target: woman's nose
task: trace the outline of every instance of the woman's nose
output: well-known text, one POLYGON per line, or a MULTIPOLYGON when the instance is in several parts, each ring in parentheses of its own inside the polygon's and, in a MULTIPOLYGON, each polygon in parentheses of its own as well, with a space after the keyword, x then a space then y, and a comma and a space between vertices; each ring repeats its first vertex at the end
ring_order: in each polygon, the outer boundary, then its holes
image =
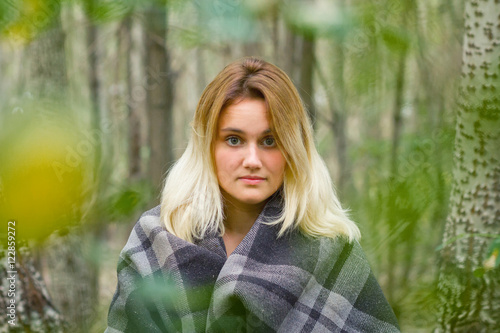
POLYGON ((243 167, 248 168, 255 169, 260 168, 262 167, 262 163, 259 154, 259 150, 256 144, 248 144, 248 149, 246 149, 244 158, 243 163, 243 167))

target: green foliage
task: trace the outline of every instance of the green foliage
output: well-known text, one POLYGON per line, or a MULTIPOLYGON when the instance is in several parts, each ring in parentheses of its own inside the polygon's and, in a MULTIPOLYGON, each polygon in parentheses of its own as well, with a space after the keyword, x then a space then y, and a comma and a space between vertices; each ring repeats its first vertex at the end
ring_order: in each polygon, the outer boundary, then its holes
POLYGON ((307 3, 298 1, 294 1, 292 5, 284 6, 283 11, 286 19, 291 28, 299 34, 307 36, 330 37, 335 37, 342 38, 346 36, 355 23, 354 16, 344 8, 342 8, 334 3, 307 3))
POLYGON ((131 0, 73 0, 76 1, 80 1, 85 9, 86 14, 88 18, 92 21, 97 23, 101 23, 110 22, 118 20, 123 19, 123 17, 131 13, 135 6, 145 1, 138 2, 131 0))
POLYGON ((16 43, 26 43, 32 41, 40 33, 51 27, 60 12, 61 6, 61 0, 30 0, 9 0, 2 3, 0 7, 0 37, 8 39, 16 43))
MULTIPOLYGON (((145 25, 153 12, 164 11, 169 20, 167 43, 180 80, 176 92, 176 111, 197 104, 192 89, 195 79, 218 71, 223 61, 240 56, 244 45, 256 43, 264 58, 281 65, 291 59, 294 64, 290 74, 295 80, 300 72, 300 37, 289 54, 284 36, 292 31, 294 37, 316 36, 315 60, 325 78, 325 90, 332 105, 347 117, 347 150, 350 178, 341 193, 341 203, 351 209, 353 218, 362 228, 362 243, 384 289, 390 291, 393 305, 405 322, 403 326, 426 326, 431 322, 435 304, 433 284, 436 271, 435 250, 440 241, 446 215, 451 182, 452 144, 454 128, 451 124, 454 96, 449 96, 450 76, 456 66, 447 56, 456 51, 453 26, 447 19, 452 3, 418 2, 418 17, 415 5, 408 1, 386 0, 343 2, 312 2, 273 0, 168 0, 47 0, 8 0, 0 2, 0 38, 25 44, 34 40, 60 17, 61 6, 77 6, 84 9, 84 24, 74 29, 86 28, 89 23, 97 25, 101 49, 98 58, 104 106, 100 112, 114 122, 114 112, 128 114, 129 110, 110 108, 113 98, 109 91, 126 90, 123 74, 128 54, 124 19, 131 15, 135 24, 145 25), (402 130, 393 168, 391 135, 395 79, 397 71, 394 60, 407 50, 402 130), (196 59, 182 48, 199 48, 203 56, 196 59), (340 82, 333 82, 332 76, 343 79, 344 95, 339 96, 340 82), (205 65, 193 70, 195 60, 205 65), (340 60, 344 73, 337 74, 340 60), (431 81, 437 87, 425 88, 431 81), (279 40, 274 46, 275 31, 279 40)), ((41 112, 42 116, 53 120, 52 126, 72 128, 69 132, 54 131, 48 135, 40 135, 39 123, 18 127, 11 116, 34 116, 40 108, 18 103, 19 94, 25 93, 22 80, 14 87, 14 79, 28 71, 22 58, 23 68, 2 69, 6 91, 0 115, 0 155, 3 186, 0 194, 18 203, 6 209, 0 208, 0 216, 16 207, 31 207, 23 215, 44 238, 62 226, 50 214, 71 215, 73 208, 83 213, 85 230, 99 233, 107 223, 121 222, 109 227, 128 231, 136 215, 152 205, 158 184, 130 180, 123 170, 126 159, 124 151, 101 147, 106 161, 118 161, 119 165, 94 165, 93 153, 82 154, 88 126, 87 121, 69 119, 70 108, 41 112), (63 172, 64 186, 58 183, 53 169, 39 168, 30 190, 18 172, 29 154, 41 161, 50 161, 50 157, 43 159, 40 153, 53 152, 53 161, 60 161, 59 173, 63 172), (82 168, 70 166, 75 161, 73 151, 82 158, 82 168), (78 189, 83 197, 68 204, 78 189), (39 145, 21 144, 22 136, 39 145), (65 201, 50 191, 68 195, 65 201), (29 193, 34 200, 28 203, 23 194, 29 193)), ((81 34, 81 49, 71 47, 73 40, 66 40, 66 53, 77 66, 68 67, 69 73, 81 73, 80 81, 71 76, 68 83, 83 96, 87 94, 85 34, 81 34)), ((112 246, 119 247, 123 240, 118 236, 110 241, 102 235, 88 243, 87 260, 114 271, 115 257, 107 265, 101 261, 103 253, 112 246)), ((330 157, 332 172, 335 167, 335 134, 330 130, 319 138, 319 153, 330 157)), ((492 244, 485 259, 486 264, 474 273, 479 277, 499 267, 499 246, 497 238, 492 244)), ((126 140, 127 132, 120 120, 93 145, 92 150, 118 136, 116 142, 126 140)), ((90 108, 81 107, 81 119, 89 118, 90 108)), ((318 116, 319 127, 330 127, 318 116)), ((5 65, 15 67, 16 61, 6 60, 5 65)), ((319 105, 320 112, 327 108, 319 105)))
POLYGON ((490 245, 488 252, 487 258, 489 258, 486 260, 495 259, 493 260, 492 260, 492 264, 489 268, 498 268, 500 265, 500 254, 499 256, 500 248, 500 237, 495 238, 490 245))
POLYGON ((105 206, 104 210, 108 212, 110 221, 128 222, 126 218, 131 216, 136 212, 145 208, 146 205, 150 202, 153 191, 151 186, 146 180, 122 185, 105 200, 103 202, 105 206))
POLYGON ((19 15, 19 11, 16 5, 19 1, 10 0, 0 1, 0 31, 4 31, 4 29, 8 26, 10 22, 14 21, 19 15))
POLYGON ((76 124, 70 115, 71 111, 61 104, 38 100, 18 104, 17 108, 18 112, 8 113, 4 112, 1 118, 4 122, 0 123, 0 192, 0 219, 5 220, 15 220, 19 226, 19 239, 43 241, 53 232, 76 224, 80 221, 81 211, 85 198, 83 194, 88 185, 88 181, 92 172, 91 161, 92 148, 86 143, 86 139, 76 130, 76 124), (66 112, 65 116, 62 109, 66 112))
POLYGON ((409 47, 410 43, 410 36, 406 31, 402 30, 398 27, 390 26, 384 26, 381 32, 382 38, 385 44, 391 51, 396 52, 401 52, 409 47))
POLYGON ((478 235, 478 236, 494 238, 491 243, 487 252, 487 254, 482 267, 478 267, 478 268, 474 270, 474 276, 480 278, 488 271, 498 269, 500 266, 500 237, 497 235, 478 235))
POLYGON ((427 307, 422 308, 415 305, 415 299, 408 300, 408 294, 418 291, 419 302, 433 304, 437 301, 432 296, 434 279, 437 268, 433 263, 433 250, 441 238, 448 204, 448 197, 451 186, 450 173, 452 162, 452 152, 453 126, 422 131, 417 134, 406 133, 401 139, 394 172, 391 172, 391 155, 392 143, 389 139, 371 140, 363 140, 352 152, 350 158, 357 167, 353 178, 362 180, 357 191, 351 193, 346 202, 353 212, 353 218, 360 226, 363 235, 361 242, 375 270, 387 278, 388 288, 391 292, 387 294, 395 311, 405 320, 427 324, 432 321, 427 307))
POLYGON ((204 41, 209 41, 212 43, 228 42, 235 41, 244 42, 256 41, 259 37, 259 27, 257 24, 256 19, 248 9, 240 1, 224 0, 209 1, 195 0, 194 3, 198 10, 200 15, 195 29, 200 35, 200 39, 204 41))

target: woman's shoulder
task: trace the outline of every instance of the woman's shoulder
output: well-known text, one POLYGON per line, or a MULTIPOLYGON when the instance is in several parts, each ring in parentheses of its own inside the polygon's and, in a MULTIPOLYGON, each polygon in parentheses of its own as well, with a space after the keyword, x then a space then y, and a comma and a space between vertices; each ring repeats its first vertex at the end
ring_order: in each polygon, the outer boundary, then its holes
POLYGON ((130 235, 128 240, 127 245, 132 246, 139 245, 140 242, 144 242, 145 239, 154 237, 157 234, 165 230, 165 228, 161 222, 160 215, 160 207, 159 205, 142 213, 133 228, 130 235))
POLYGON ((160 206, 157 206, 144 212, 133 227, 126 243, 120 254, 120 260, 124 266, 126 265, 141 273, 141 275, 151 273, 152 263, 157 262, 159 253, 156 249, 165 245, 168 241, 167 231, 161 222, 160 215, 160 206))
POLYGON ((357 239, 350 239, 344 235, 339 235, 334 237, 326 236, 310 235, 298 230, 294 230, 292 238, 294 242, 301 243, 304 248, 315 248, 319 253, 329 257, 335 256, 335 254, 346 253, 352 254, 364 258, 364 253, 360 244, 357 239))
POLYGON ((146 226, 153 226, 160 225, 160 205, 158 205, 142 213, 137 222, 136 225, 138 224, 146 226))
POLYGON ((126 244, 120 254, 120 260, 123 264, 132 268, 143 276, 149 275, 167 265, 173 264, 175 266, 176 256, 185 256, 197 251, 192 250, 196 245, 180 238, 167 231, 160 217, 160 206, 156 206, 142 214, 132 229, 126 244), (187 251, 189 247, 192 251, 187 251))
POLYGON ((360 244, 356 239, 352 239, 352 240, 345 236, 339 236, 332 238, 333 237, 320 236, 318 239, 320 250, 322 252, 327 256, 336 254, 340 257, 345 256, 353 256, 358 260, 365 261, 367 260, 364 252, 360 244))

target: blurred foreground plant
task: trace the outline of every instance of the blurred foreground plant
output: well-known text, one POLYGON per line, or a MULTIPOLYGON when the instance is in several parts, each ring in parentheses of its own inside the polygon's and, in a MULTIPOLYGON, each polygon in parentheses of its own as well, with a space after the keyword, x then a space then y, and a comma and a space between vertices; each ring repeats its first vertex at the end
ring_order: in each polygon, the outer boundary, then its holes
POLYGON ((13 220, 17 222, 18 240, 43 240, 54 231, 79 220, 81 210, 88 185, 87 181, 91 171, 91 158, 94 147, 89 143, 87 139, 79 135, 75 124, 58 116, 51 116, 47 119, 43 120, 29 112, 24 112, 5 116, 0 136, 0 180, 1 184, 0 201, 0 217, 2 221, 13 220))

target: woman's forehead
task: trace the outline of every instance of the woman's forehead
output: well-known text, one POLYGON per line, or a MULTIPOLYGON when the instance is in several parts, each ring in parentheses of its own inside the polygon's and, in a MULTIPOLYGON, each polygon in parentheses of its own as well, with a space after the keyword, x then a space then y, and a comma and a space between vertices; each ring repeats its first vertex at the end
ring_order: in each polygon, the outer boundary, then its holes
POLYGON ((247 128, 252 127, 263 127, 272 128, 272 121, 265 102, 260 99, 245 99, 237 103, 232 104, 223 109, 219 116, 218 123, 219 130, 229 126, 234 127, 234 126, 247 128))

